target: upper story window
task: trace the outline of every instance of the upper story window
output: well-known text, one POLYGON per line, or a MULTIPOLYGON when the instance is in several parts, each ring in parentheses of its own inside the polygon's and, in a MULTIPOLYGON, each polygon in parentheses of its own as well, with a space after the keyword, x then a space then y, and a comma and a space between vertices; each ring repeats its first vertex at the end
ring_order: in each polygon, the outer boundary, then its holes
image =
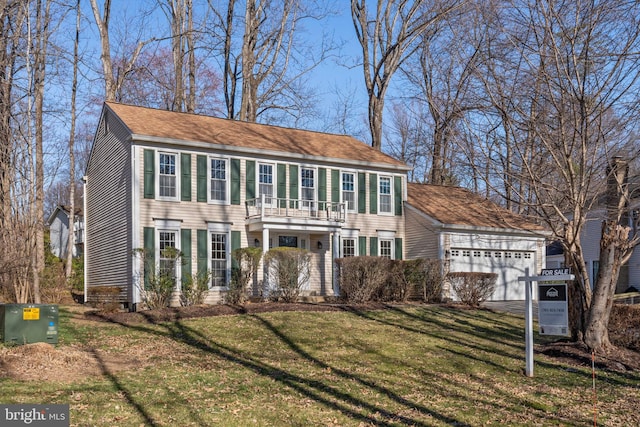
POLYGON ((314 206, 313 202, 315 201, 315 190, 316 186, 315 181, 315 170, 310 168, 306 168, 302 167, 301 170, 301 193, 302 207, 309 207, 313 208, 314 206))
POLYGON ((158 189, 159 198, 173 199, 177 199, 178 196, 177 191, 177 179, 178 175, 177 166, 177 154, 159 152, 158 189))
POLYGON ((265 196, 265 204, 271 204, 274 193, 274 185, 273 164, 259 164, 258 172, 259 188, 259 197, 265 196))
POLYGON ((379 212, 385 214, 392 214, 392 188, 391 177, 380 176, 379 181, 379 212))
POLYGON ((355 173, 348 172, 344 172, 341 174, 342 180, 341 186, 342 192, 342 202, 346 204, 347 211, 356 211, 356 196, 355 177, 355 173))
POLYGON ((210 201, 224 203, 226 203, 228 199, 228 183, 227 160, 218 158, 210 158, 210 184, 209 193, 210 201))

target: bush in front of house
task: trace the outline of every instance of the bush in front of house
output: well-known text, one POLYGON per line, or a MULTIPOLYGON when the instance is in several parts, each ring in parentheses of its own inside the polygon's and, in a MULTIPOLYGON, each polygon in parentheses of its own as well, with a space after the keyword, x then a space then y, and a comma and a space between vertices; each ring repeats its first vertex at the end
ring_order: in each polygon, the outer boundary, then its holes
POLYGON ((225 295, 225 302, 231 304, 242 304, 246 302, 248 297, 248 287, 251 280, 256 274, 262 255, 262 248, 248 247, 235 249, 232 254, 235 264, 232 268, 232 276, 228 291, 225 295))
POLYGON ((199 272, 195 275, 187 274, 186 277, 182 277, 182 285, 180 297, 181 306, 190 306, 202 304, 208 291, 208 287, 211 275, 209 271, 202 271, 204 272, 199 272))
POLYGON ((154 260, 153 256, 143 249, 138 249, 133 252, 142 256, 144 271, 144 287, 140 291, 140 295, 143 303, 149 309, 155 309, 169 306, 172 295, 176 287, 176 268, 181 265, 182 254, 180 250, 172 247, 168 247, 162 250, 161 256, 164 261, 162 268, 154 260))
POLYGON ((391 260, 381 257, 363 256, 336 259, 340 284, 341 298, 350 303, 362 303, 374 301, 404 302, 419 295, 424 302, 433 302, 440 301, 443 281, 442 268, 442 263, 437 260, 420 259, 410 260, 391 260))
POLYGON ((302 288, 308 281, 310 277, 310 260, 311 256, 308 250, 298 248, 278 247, 270 250, 264 255, 264 260, 266 267, 265 294, 271 301, 281 301, 287 303, 295 302, 300 295, 302 288))
POLYGON ((439 302, 441 298, 443 279, 442 266, 442 262, 438 260, 431 260, 421 258, 412 260, 394 260, 389 271, 389 277, 382 288, 382 292, 379 299, 386 301, 406 302, 410 298, 414 298, 418 297, 425 302, 439 302))
POLYGON ((447 276, 455 293, 460 301, 465 304, 473 307, 477 307, 483 302, 489 299, 494 293, 498 275, 494 273, 468 272, 450 272, 447 276))
POLYGON ((386 283, 390 281, 389 273, 391 269, 392 261, 385 258, 370 256, 359 256, 337 259, 335 259, 338 270, 341 296, 346 302, 353 303, 363 303, 378 299, 385 293, 383 289, 386 283))

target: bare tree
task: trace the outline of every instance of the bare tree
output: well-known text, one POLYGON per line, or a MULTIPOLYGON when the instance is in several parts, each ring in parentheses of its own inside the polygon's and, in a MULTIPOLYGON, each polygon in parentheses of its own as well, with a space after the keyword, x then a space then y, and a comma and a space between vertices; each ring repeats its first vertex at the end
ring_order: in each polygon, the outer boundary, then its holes
POLYGON ((315 38, 316 44, 310 45, 298 36, 304 31, 304 22, 310 20, 321 20, 330 13, 316 3, 303 0, 249 0, 245 2, 242 16, 235 15, 239 5, 235 0, 228 0, 226 11, 222 12, 211 5, 222 33, 222 51, 224 75, 223 84, 227 116, 245 121, 256 122, 261 115, 282 112, 291 117, 298 118, 313 108, 313 96, 309 88, 301 83, 305 76, 332 52, 333 45, 326 42, 324 35, 315 38))
POLYGON ((72 279, 73 250, 75 246, 76 235, 75 231, 75 212, 76 208, 75 199, 76 178, 75 173, 75 141, 76 119, 76 104, 78 81, 79 49, 79 40, 81 16, 80 0, 77 0, 76 7, 76 27, 73 52, 73 74, 71 88, 71 101, 70 122, 69 145, 69 195, 70 205, 69 212, 69 228, 66 259, 65 276, 68 282, 72 279))
POLYGON ((351 13, 357 38, 362 50, 362 60, 364 80, 368 95, 368 115, 372 146, 380 151, 382 144, 382 128, 385 97, 393 76, 402 64, 417 48, 417 40, 430 32, 432 26, 457 7, 459 2, 432 2, 404 0, 395 0, 389 1, 377 0, 375 11, 373 15, 369 13, 366 0, 351 0, 351 13))
POLYGON ((122 67, 118 73, 114 73, 114 63, 112 59, 109 27, 111 16, 111 0, 104 0, 102 11, 98 5, 96 0, 90 0, 95 22, 99 31, 101 48, 101 60, 105 85, 105 100, 109 101, 113 101, 117 100, 122 86, 129 73, 131 72, 137 59, 145 45, 155 40, 154 38, 144 41, 139 41, 129 56, 121 65, 122 67))
POLYGON ((625 169, 617 158, 635 158, 638 154, 635 138, 639 113, 638 84, 640 77, 640 4, 612 0, 606 3, 538 2, 527 7, 517 3, 504 18, 504 29, 524 66, 520 68, 521 99, 527 98, 530 102, 510 106, 508 122, 520 134, 519 139, 525 144, 514 144, 510 173, 517 177, 512 183, 526 183, 521 187, 511 186, 510 191, 533 212, 545 221, 564 248, 567 260, 578 277, 571 290, 572 306, 577 311, 572 334, 593 350, 603 350, 610 346, 607 328, 613 295, 620 267, 629 257, 634 246, 638 244, 637 225, 630 227, 627 218, 628 195, 623 178, 625 169), (599 271, 593 288, 581 239, 588 213, 599 205, 608 181, 610 197, 603 223, 599 271))

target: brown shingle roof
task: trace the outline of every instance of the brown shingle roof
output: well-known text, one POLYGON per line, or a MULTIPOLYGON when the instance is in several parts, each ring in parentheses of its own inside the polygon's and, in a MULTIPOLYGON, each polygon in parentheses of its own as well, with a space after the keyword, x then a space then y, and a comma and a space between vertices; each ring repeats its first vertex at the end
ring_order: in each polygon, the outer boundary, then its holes
POLYGON ((298 154, 304 156, 314 156, 393 165, 408 169, 405 164, 385 154, 350 136, 330 134, 253 123, 243 122, 200 115, 174 112, 109 102, 105 104, 120 118, 134 135, 225 145, 243 148, 298 154))
POLYGON ((410 183, 408 187, 408 203, 415 208, 443 224, 514 229, 533 231, 543 231, 543 227, 531 222, 525 218, 499 206, 488 200, 464 188, 410 183))

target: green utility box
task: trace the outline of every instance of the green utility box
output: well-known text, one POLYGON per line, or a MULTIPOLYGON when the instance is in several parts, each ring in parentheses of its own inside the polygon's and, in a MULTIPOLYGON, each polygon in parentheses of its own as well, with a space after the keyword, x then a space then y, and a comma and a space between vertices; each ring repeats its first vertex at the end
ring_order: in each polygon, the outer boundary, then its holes
POLYGON ((59 313, 57 305, 35 304, 2 304, 0 307, 0 337, 3 342, 7 342, 21 344, 43 342, 54 344, 58 344, 58 323, 59 313))

